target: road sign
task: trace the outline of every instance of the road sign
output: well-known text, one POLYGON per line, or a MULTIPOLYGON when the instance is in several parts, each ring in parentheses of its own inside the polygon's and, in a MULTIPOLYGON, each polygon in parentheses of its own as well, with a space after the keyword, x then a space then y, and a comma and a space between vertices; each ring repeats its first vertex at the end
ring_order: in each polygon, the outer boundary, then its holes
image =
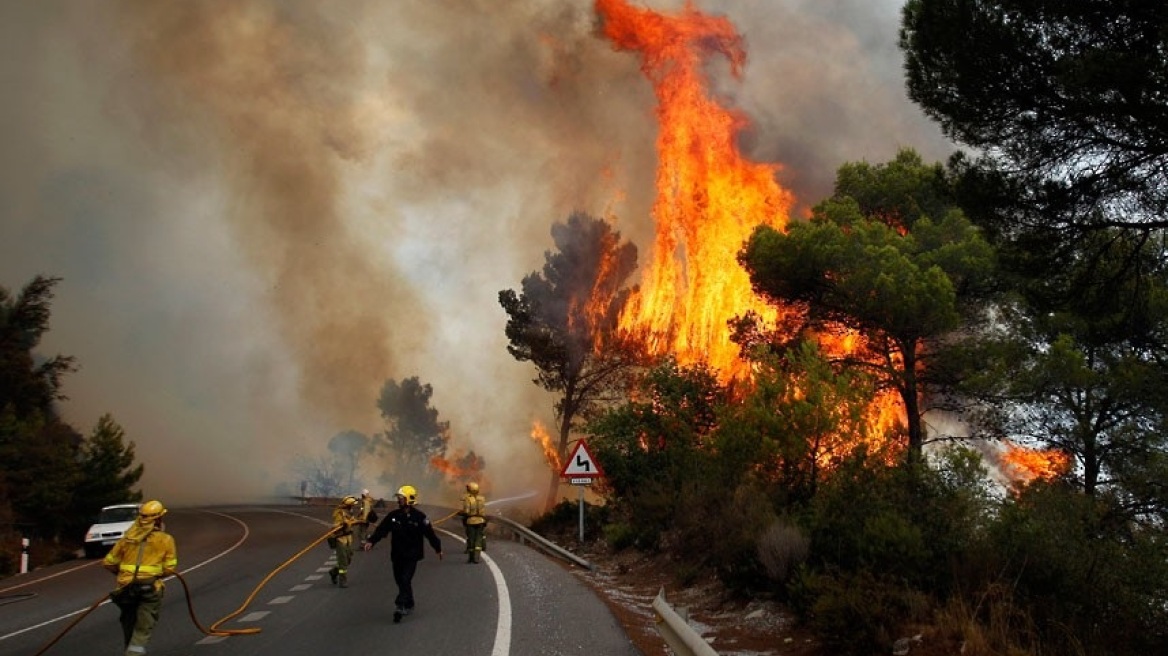
MULTIPOLYGON (((603 476, 603 472, 588 450, 585 442, 582 438, 577 443, 575 448, 565 463, 560 475, 571 479, 582 478, 594 478, 603 476)), ((578 484, 573 479, 572 484, 578 484)))

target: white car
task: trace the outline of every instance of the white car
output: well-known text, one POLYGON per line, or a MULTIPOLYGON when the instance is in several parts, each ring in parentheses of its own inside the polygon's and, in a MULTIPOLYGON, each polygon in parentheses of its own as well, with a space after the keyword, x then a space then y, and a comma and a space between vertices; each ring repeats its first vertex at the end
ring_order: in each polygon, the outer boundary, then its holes
POLYGON ((110 505, 103 507, 96 521, 88 530, 85 537, 84 551, 87 558, 93 558, 104 556, 117 541, 122 537, 124 533, 138 518, 139 504, 135 503, 110 505))

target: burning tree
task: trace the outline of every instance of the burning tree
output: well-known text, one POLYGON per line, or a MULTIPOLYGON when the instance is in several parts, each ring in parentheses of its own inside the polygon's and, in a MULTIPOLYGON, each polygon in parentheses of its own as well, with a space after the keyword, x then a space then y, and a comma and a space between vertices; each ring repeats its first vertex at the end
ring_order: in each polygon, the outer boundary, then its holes
POLYGON ((376 404, 387 424, 386 431, 373 436, 372 449, 386 449, 393 455, 392 473, 396 475, 422 476, 428 472, 428 465, 435 456, 444 456, 449 439, 449 422, 439 421, 437 410, 429 404, 434 390, 430 384, 422 384, 418 376, 403 379, 400 384, 392 379, 386 380, 376 404))
POLYGON ((909 460, 919 458, 924 439, 922 416, 929 383, 927 360, 978 304, 970 302, 982 294, 993 268, 993 251, 950 199, 942 166, 925 166, 915 152, 903 151, 887 165, 850 164, 840 168, 834 195, 814 208, 811 221, 790 224, 787 234, 768 226, 759 226, 739 255, 757 290, 780 304, 804 309, 803 324, 829 342, 849 339, 855 347, 836 349, 838 360, 872 373, 887 387, 896 391, 906 412, 909 460))
MULTIPOLYGON (((544 270, 524 276, 520 293, 506 289, 499 293, 499 301, 509 317, 505 330, 509 343, 508 350, 517 360, 532 362, 540 372, 534 382, 550 392, 561 394, 553 404, 558 424, 558 458, 565 459, 569 436, 576 420, 604 398, 636 360, 634 352, 616 333, 617 317, 631 291, 623 286, 636 267, 636 247, 630 243, 621 244, 620 235, 605 221, 580 213, 572 213, 566 223, 554 224, 551 231, 557 252, 546 251, 544 270)), ((560 473, 553 470, 547 503, 553 503, 560 473)))

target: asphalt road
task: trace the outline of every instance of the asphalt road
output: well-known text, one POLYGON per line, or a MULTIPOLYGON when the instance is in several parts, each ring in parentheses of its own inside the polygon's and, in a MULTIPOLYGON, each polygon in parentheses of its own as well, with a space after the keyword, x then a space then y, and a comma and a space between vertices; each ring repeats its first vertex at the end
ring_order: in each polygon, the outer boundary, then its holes
MULTIPOLYGON (((392 624, 394 587, 386 542, 354 557, 347 590, 332 586, 327 573, 332 555, 323 541, 262 583, 274 571, 328 530, 328 507, 250 506, 170 510, 165 528, 177 538, 180 573, 190 586, 195 618, 204 629, 260 629, 259 633, 226 637, 205 635, 192 619, 180 581, 168 580, 160 622, 147 651, 153 656, 317 656, 321 654, 387 653, 472 656, 601 654, 607 656, 633 656, 639 653, 605 605, 565 569, 534 549, 509 541, 491 538, 483 564, 467 564, 459 524, 453 520, 438 526, 446 557, 440 561, 429 548, 414 580, 417 607, 399 624, 392 624)), ((114 576, 100 567, 98 560, 79 560, 0 580, 0 656, 34 656, 60 634, 60 640, 43 653, 47 656, 90 656, 123 653, 116 607, 106 601, 83 618, 82 614, 111 590, 114 576)), ((447 516, 448 510, 422 506, 434 520, 447 516)))

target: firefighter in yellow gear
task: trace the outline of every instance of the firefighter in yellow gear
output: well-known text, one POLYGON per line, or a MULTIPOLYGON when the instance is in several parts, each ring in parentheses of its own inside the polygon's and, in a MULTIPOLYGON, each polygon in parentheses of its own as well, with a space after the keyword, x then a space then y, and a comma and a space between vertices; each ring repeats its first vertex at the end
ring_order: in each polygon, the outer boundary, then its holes
POLYGON ((328 571, 333 584, 343 588, 348 587, 347 571, 352 559, 353 553, 352 541, 353 526, 360 521, 357 515, 359 504, 358 499, 351 495, 343 498, 333 511, 332 518, 334 532, 328 540, 330 545, 334 548, 336 564, 328 571))
POLYGON ((360 521, 355 525, 355 538, 354 543, 360 545, 364 543, 368 530, 368 526, 372 523, 376 522, 377 516, 373 511, 374 501, 368 489, 363 489, 354 513, 360 521))
POLYGON ((466 536, 466 549, 468 556, 468 563, 479 563, 481 553, 485 548, 485 531, 487 519, 485 515, 486 499, 480 493, 479 485, 473 481, 466 484, 466 492, 462 501, 462 509, 458 514, 462 517, 466 536))
POLYGON ((162 517, 168 512, 160 501, 150 500, 140 506, 138 518, 104 558, 103 567, 116 574, 116 588, 109 597, 119 607, 126 656, 137 656, 146 652, 146 646, 159 617, 164 590, 163 577, 176 571, 178 562, 174 538, 163 530, 162 517))

